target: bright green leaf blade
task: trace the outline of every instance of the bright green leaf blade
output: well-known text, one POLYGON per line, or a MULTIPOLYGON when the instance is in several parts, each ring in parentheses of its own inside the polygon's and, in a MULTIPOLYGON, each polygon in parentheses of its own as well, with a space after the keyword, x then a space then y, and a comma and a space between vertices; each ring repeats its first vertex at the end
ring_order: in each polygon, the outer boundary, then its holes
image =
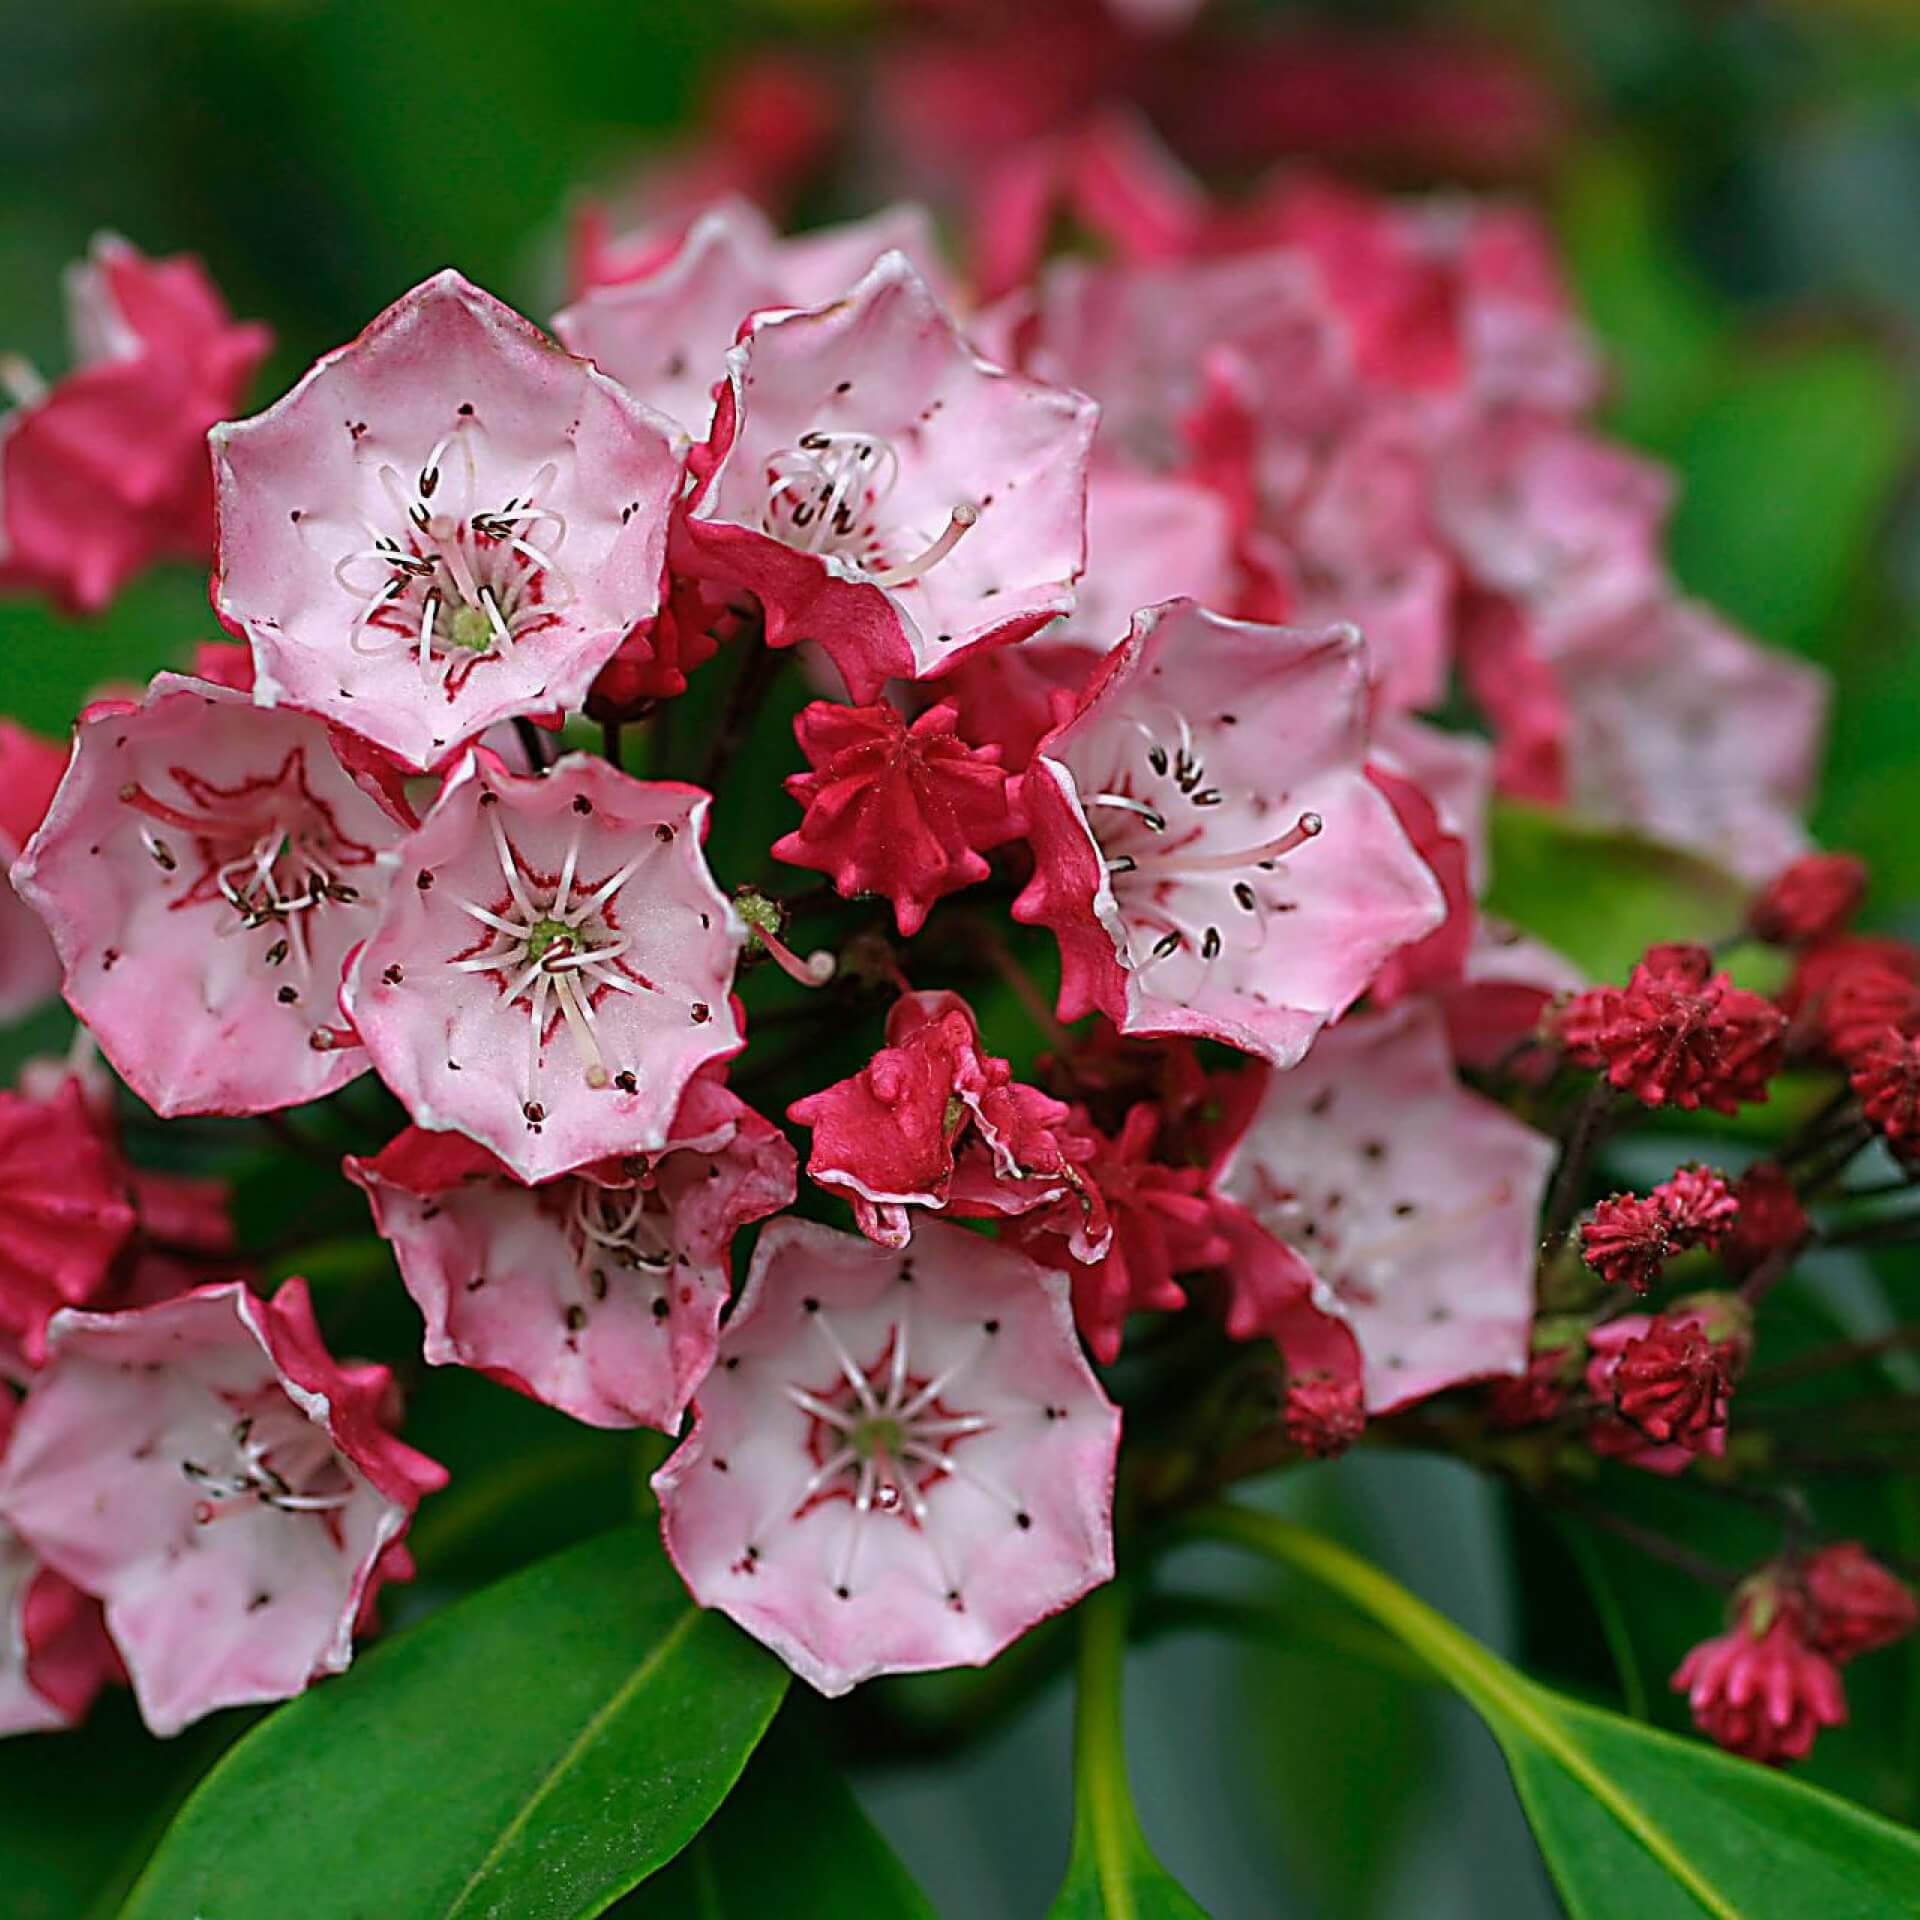
POLYGON ((122 1920, 254 1920, 264 1912, 300 1913, 304 1920, 363 1920, 372 1913, 418 1920, 570 1920, 596 1914, 681 1850, 727 1796, 785 1692, 787 1672, 722 1618, 696 1609, 650 1536, 629 1527, 567 1551, 446 1610, 364 1656, 350 1673, 283 1707, 233 1749, 187 1802, 128 1903, 122 1920))
MULTIPOLYGON (((1656 1814, 1707 1883, 1742 1920, 1877 1920, 1920 1911, 1920 1840, 1849 1803, 1706 1745, 1653 1730, 1523 1683, 1590 1761, 1656 1814)), ((1496 1723, 1522 1802, 1573 1919, 1696 1920, 1703 1907, 1629 1837, 1604 1807, 1536 1744, 1504 1731, 1496 1723)))
POLYGON ((1253 1549, 1317 1577, 1402 1639, 1479 1712, 1500 1742, 1549 1867, 1575 1920, 1700 1920, 1862 1920, 1920 1911, 1920 1836, 1793 1779, 1571 1700, 1528 1680, 1392 1580, 1336 1543, 1274 1516, 1220 1506, 1194 1518, 1197 1530, 1253 1549))
POLYGON ((1725 871, 1705 860, 1623 830, 1602 827, 1517 802, 1497 800, 1491 818, 1492 885, 1487 910, 1554 946, 1599 981, 1621 981, 1649 946, 1660 941, 1717 941, 1737 929, 1742 918, 1746 890, 1725 871))
POLYGON ((651 1878, 610 1911, 625 1920, 765 1920, 774 1915, 858 1915, 860 1920, 936 1920, 934 1909, 838 1774, 822 1764, 791 1715, 762 1746, 720 1812, 666 1870, 651 1878))
POLYGON ((1121 1699, 1128 1610, 1127 1590, 1113 1582, 1080 1603, 1081 1645, 1077 1675, 1075 1734, 1075 1827, 1067 1873, 1047 1920, 1207 1920, 1204 1910, 1167 1875, 1152 1853, 1139 1822, 1128 1784, 1121 1699))
POLYGON ((1885 354, 1866 344, 1841 341, 1759 356, 1734 372, 1692 420, 1676 451, 1681 487, 1670 541, 1673 565, 1684 586, 1770 642, 1813 652, 1829 628, 1891 502, 1911 439, 1910 411, 1901 373, 1885 354))

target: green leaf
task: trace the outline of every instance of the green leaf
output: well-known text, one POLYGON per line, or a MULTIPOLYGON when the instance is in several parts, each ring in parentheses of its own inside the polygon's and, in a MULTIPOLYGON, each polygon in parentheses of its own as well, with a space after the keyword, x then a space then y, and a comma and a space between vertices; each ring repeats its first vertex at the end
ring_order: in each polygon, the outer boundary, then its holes
POLYGON ((936 1920, 934 1909, 838 1774, 823 1764, 790 1712, 757 1753, 720 1812, 667 1869, 645 1882, 610 1911, 625 1920, 767 1920, 767 1916, 857 1914, 861 1920, 936 1920))
POLYGON ((364 1920, 373 1913, 417 1920, 569 1920, 598 1913, 681 1850, 727 1795, 768 1724, 787 1684, 786 1671, 722 1618, 695 1608, 651 1537, 628 1527, 568 1551, 446 1610, 366 1654, 352 1671, 279 1710, 229 1752, 186 1803, 126 1906, 122 1920, 252 1920, 266 1912, 300 1913, 304 1920, 364 1920))
POLYGON ((1624 830, 1598 826, 1519 802, 1498 800, 1490 822, 1493 881, 1486 909, 1560 950, 1598 981, 1624 981, 1633 963, 1656 941, 1721 940, 1741 924, 1746 889, 1715 864, 1624 830))
POLYGON ((1693 418, 1674 448, 1681 488, 1671 535, 1672 565, 1685 586, 1770 642, 1817 652, 1889 506, 1911 441, 1910 410, 1901 374, 1883 353, 1864 343, 1838 341, 1753 356, 1735 369, 1693 418))
POLYGON ((1920 1836, 1788 1777, 1569 1699, 1527 1679, 1383 1574, 1336 1543, 1282 1519, 1223 1505, 1193 1517, 1196 1531, 1240 1544, 1313 1575, 1402 1639, 1477 1710, 1501 1745, 1543 1854, 1574 1920, 1700 1920, 1871 1920, 1915 1910, 1920 1898, 1920 1836))
POLYGON ((1121 1697, 1128 1610, 1128 1593, 1120 1583, 1110 1583, 1081 1603, 1081 1643, 1077 1680, 1075 1734, 1075 1824, 1067 1876, 1049 1911, 1049 1920, 1207 1920, 1204 1911, 1169 1877, 1152 1854, 1138 1820, 1127 1777, 1121 1697))
POLYGON ((114 1690, 101 1700, 83 1727, 67 1732, 16 1737, 0 1742, 0 1910, 8 1920, 104 1920, 115 1912, 168 1817, 198 1776, 249 1723, 243 1711, 216 1715, 172 1741, 157 1741, 140 1724, 130 1694, 114 1690))

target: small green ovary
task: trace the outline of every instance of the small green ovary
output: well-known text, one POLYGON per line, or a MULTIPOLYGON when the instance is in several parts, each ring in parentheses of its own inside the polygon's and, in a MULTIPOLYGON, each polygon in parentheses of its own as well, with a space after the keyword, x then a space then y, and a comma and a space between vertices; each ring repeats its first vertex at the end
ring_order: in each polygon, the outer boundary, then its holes
POLYGON ((448 643, 454 647, 476 653, 485 653, 492 648, 494 635, 491 621, 483 609, 464 604, 453 612, 448 628, 448 643))
POLYGON ((580 942, 577 930, 554 918, 544 917, 534 922, 527 936, 526 953, 528 959, 534 961, 542 960, 557 947, 563 952, 572 952, 579 948, 580 942))
POLYGON ((870 1460, 897 1457, 904 1438, 902 1427, 897 1420, 882 1415, 858 1421, 848 1432, 848 1443, 861 1460, 870 1460))

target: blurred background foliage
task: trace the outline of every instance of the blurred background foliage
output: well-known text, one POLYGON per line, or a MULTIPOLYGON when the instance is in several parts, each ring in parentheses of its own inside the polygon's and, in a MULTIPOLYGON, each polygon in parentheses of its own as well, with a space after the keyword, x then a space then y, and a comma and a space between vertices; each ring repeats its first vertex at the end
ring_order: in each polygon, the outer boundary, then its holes
MULTIPOLYGON (((1913 378, 1920 333, 1920 16, 1906 0, 1373 0, 1319 10, 1347 28, 1443 27, 1519 48, 1561 103, 1559 138, 1510 185, 1546 202, 1616 374, 1611 426, 1676 469, 1675 565, 1684 583, 1770 642, 1822 662, 1836 681, 1832 752, 1818 831, 1873 861, 1878 918, 1920 931, 1920 531, 1913 378)), ((739 48, 798 40, 822 54, 906 10, 860 0, 458 0, 15 0, 4 12, 8 109, 0 119, 0 343, 53 370, 65 363, 58 272, 104 226, 151 250, 202 253, 239 314, 269 319, 279 338, 262 399, 424 274, 449 263, 540 317, 560 298, 566 209, 690 124, 705 90, 739 48)), ((1276 1599, 1301 1627, 1280 1645, 1190 1634, 1197 1613, 1166 1608, 1131 1672, 1133 1767, 1145 1822, 1166 1864, 1220 1916, 1527 1916, 1555 1911, 1489 1741, 1454 1705, 1327 1649, 1298 1598, 1200 1548, 1176 1563, 1183 1589, 1217 1604, 1276 1599)), ((1455 1465, 1373 1457, 1293 1478, 1277 1498, 1364 1546, 1466 1626, 1572 1688, 1678 1723, 1664 1680, 1684 1646, 1714 1626, 1715 1599, 1568 1519, 1521 1515, 1455 1465)), ((982 1695, 983 1742, 937 1767, 907 1759, 861 1776, 862 1796, 948 1913, 1036 1913, 1057 1881, 1068 1826, 1068 1695, 1057 1683, 1011 1720, 982 1695)), ((419 1405, 419 1441, 455 1465, 514 1456, 478 1507, 422 1517, 422 1582, 407 1613, 618 1515, 629 1503, 624 1455, 479 1381, 441 1375, 419 1405)), ((113 1910, 104 1861, 127 1854, 245 1716, 225 1716, 156 1759, 116 1701, 55 1767, 0 1754, 0 1913, 60 1917, 113 1910)), ((143 676, 213 632, 200 578, 150 578, 87 628, 23 604, 0 605, 8 711, 50 732, 104 679, 143 676)), ((1920 1775, 1920 1651, 1884 1661, 1879 1691, 1858 1690, 1856 1731, 1822 1744, 1811 1775, 1910 1820, 1920 1775)), ((1768 1550, 1767 1530, 1736 1507, 1616 1471, 1606 1497, 1734 1565, 1768 1550)), ((1909 1255, 1835 1264, 1806 1293, 1806 1343, 1885 1324, 1885 1295, 1914 1289, 1909 1255)), ((334 1327, 381 1346, 412 1338, 397 1285, 370 1292, 365 1267, 319 1284, 334 1327)), ((1920 1497, 1839 1486, 1830 1520, 1920 1556, 1920 1497)), ((780 797, 770 781, 753 817, 723 807, 715 861, 729 882, 758 878, 780 797)), ((283 1224, 293 1198, 243 1186, 242 1201, 283 1224)), ((1563 869, 1554 913, 1577 923, 1583 906, 1563 869)), ((1391 184, 1445 186, 1398 161, 1391 184)))

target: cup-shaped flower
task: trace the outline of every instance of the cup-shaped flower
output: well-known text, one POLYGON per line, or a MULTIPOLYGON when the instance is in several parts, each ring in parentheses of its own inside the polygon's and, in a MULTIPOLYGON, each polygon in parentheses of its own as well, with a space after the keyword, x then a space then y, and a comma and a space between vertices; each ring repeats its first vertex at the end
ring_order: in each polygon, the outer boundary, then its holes
POLYGON ((1086 465, 1097 409, 1081 395, 1001 370, 977 356, 904 254, 885 254, 849 293, 825 307, 758 314, 726 357, 727 376, 708 445, 693 455, 699 483, 689 501, 684 555, 676 546, 676 564, 758 596, 772 645, 818 639, 858 702, 873 701, 887 678, 935 676, 976 650, 1022 639, 1069 609, 1085 557, 1086 465))
POLYGON ((490 749, 476 748, 454 770, 418 831, 404 843, 388 899, 348 975, 342 1001, 376 1068, 422 1129, 463 1133, 488 1148, 522 1181, 542 1181, 609 1155, 664 1150, 686 1085, 703 1065, 738 1052, 742 1032, 729 989, 745 929, 712 878, 701 850, 710 798, 686 784, 637 781, 595 756, 568 755, 543 775, 514 775, 490 749))
POLYGON ((1353 629, 1298 630, 1236 622, 1179 599, 1137 614, 1132 632, 1068 720, 1043 740, 1018 790, 1034 851, 1035 876, 1013 906, 1016 919, 1051 926, 1060 942, 1063 969, 1058 1012, 1069 1021, 1098 1008, 1126 1034, 1179 1033, 1215 1038, 1283 1066, 1299 1060, 1320 1028, 1359 998, 1390 953, 1431 931, 1446 915, 1441 888, 1365 771, 1366 676, 1361 639, 1353 629))
POLYGON ((226 626, 253 646, 260 705, 293 704, 328 717, 415 768, 440 764, 469 738, 502 719, 576 705, 629 629, 658 610, 667 513, 680 485, 679 440, 671 424, 489 295, 448 270, 414 288, 263 413, 213 433, 220 534, 214 604, 226 626))
POLYGON ((719 1362, 696 1396, 694 1431, 655 1477, 667 1549, 698 1601, 724 1611, 824 1694, 840 1694, 875 1674, 984 1664, 1027 1629, 1112 1576, 1111 1503, 1119 1417, 1094 1378, 1074 1335, 1064 1281, 1016 1252, 944 1223, 923 1220, 904 1252, 787 1218, 763 1230, 745 1292, 722 1333, 719 1362))
POLYGON ((128 1174, 107 1131, 90 1109, 79 1081, 68 1078, 43 1099, 16 1092, 0 1092, 0 1340, 17 1347, 28 1366, 42 1362, 47 1323, 60 1308, 93 1304, 136 1225, 134 1197, 128 1174))
POLYGON ((684 1407, 713 1362, 720 1314, 729 1294, 729 1248, 736 1228, 788 1205, 795 1191, 795 1155, 785 1136, 708 1074, 688 1087, 664 1150, 603 1159, 535 1187, 520 1183, 491 1153, 461 1136, 408 1130, 372 1159, 347 1161, 347 1174, 367 1191, 380 1232, 392 1243, 403 1279, 426 1320, 426 1360, 475 1367, 592 1426, 677 1429, 684 1407))
POLYGON ((331 1046, 342 969, 349 950, 368 933, 386 886, 399 828, 340 765, 320 721, 291 711, 260 713, 240 691, 161 673, 142 702, 103 701, 82 715, 73 761, 40 828, 13 869, 14 885, 50 929, 63 966, 65 995, 122 1078, 158 1113, 262 1113, 328 1095, 366 1067, 360 1052, 331 1046))
MULTIPOLYGON (((43 819, 67 764, 67 747, 41 738, 9 720, 0 720, 0 864, 9 867, 43 819)), ((60 980, 60 963, 43 925, 0 874, 0 1021, 17 1020, 57 992, 60 980)))
POLYGON ((697 437, 705 437, 713 421, 716 385, 725 377, 725 356, 749 316, 763 309, 812 307, 833 300, 852 286, 889 249, 904 252, 931 280, 937 263, 928 216, 911 204, 888 208, 866 219, 783 240, 757 207, 737 198, 710 206, 688 225, 682 238, 645 270, 589 289, 553 319, 554 332, 570 350, 590 359, 641 399, 697 437))
POLYGON ((212 483, 206 443, 209 428, 236 409, 271 337, 259 324, 235 323, 200 263, 191 257, 152 260, 115 236, 101 235, 66 277, 75 370, 49 385, 17 358, 0 359, 0 385, 17 402, 0 420, 0 588, 46 591, 71 612, 98 612, 141 568, 164 556, 204 558, 212 540, 212 483))
POLYGON ((1382 1413, 1464 1381, 1521 1374, 1528 1360, 1539 1210, 1555 1157, 1553 1142, 1456 1081, 1440 1015, 1427 1003, 1411 1000, 1385 1014, 1350 1019, 1322 1036, 1300 1067, 1270 1075, 1220 1174, 1219 1187, 1307 1260, 1320 1283, 1319 1304, 1351 1323, 1364 1357, 1367 1411, 1382 1413))
POLYGON ((386 1367, 335 1363, 321 1341, 303 1281, 290 1280, 267 1302, 237 1282, 201 1288, 157 1305, 118 1314, 64 1313, 53 1322, 50 1359, 23 1407, 0 1473, 0 1515, 57 1571, 100 1600, 149 1728, 165 1737, 220 1706, 285 1698, 350 1663, 354 1630, 379 1564, 404 1534, 420 1497, 444 1484, 444 1471, 389 1433, 383 1418, 392 1383, 386 1367))
MULTIPOLYGON (((0 1520, 0 1736, 68 1727, 83 1719, 100 1687, 123 1671, 105 1631, 99 1603, 45 1565, 30 1545, 0 1520)), ((4 1455, 15 1421, 18 1406, 11 1394, 0 1389, 0 1455, 4 1455)))

